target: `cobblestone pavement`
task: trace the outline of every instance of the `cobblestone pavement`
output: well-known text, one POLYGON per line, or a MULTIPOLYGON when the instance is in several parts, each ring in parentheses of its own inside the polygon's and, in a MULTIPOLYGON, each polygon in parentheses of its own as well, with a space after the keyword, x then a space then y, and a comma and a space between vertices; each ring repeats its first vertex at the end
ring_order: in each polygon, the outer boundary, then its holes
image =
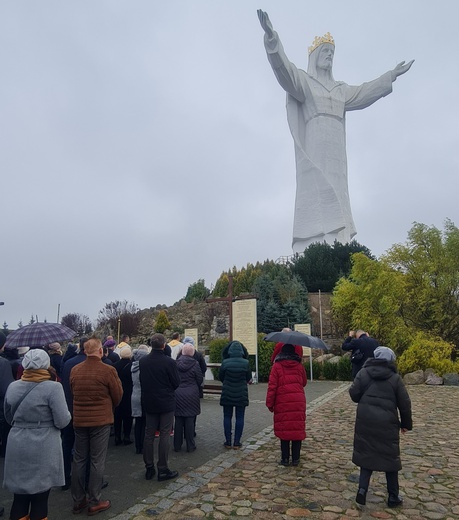
POLYGON ((358 478, 358 470, 351 461, 355 407, 347 393, 348 384, 344 384, 309 403, 307 423, 308 438, 303 444, 301 462, 298 467, 285 467, 278 465, 280 456, 279 441, 272 435, 272 426, 246 440, 241 451, 226 450, 206 463, 162 487, 138 504, 111 519, 116 520, 144 520, 156 517, 166 520, 188 520, 198 518, 221 520, 229 518, 248 519, 278 519, 311 518, 327 520, 370 519, 424 520, 459 519, 459 414, 458 410, 459 387, 412 386, 408 388, 413 404, 414 430, 401 437, 401 444, 403 468, 400 474, 400 488, 404 501, 403 507, 391 509, 386 506, 385 474, 374 473, 367 497, 367 506, 360 512, 354 503, 358 478))
MULTIPOLYGON (((111 437, 108 450, 105 471, 105 479, 110 485, 104 490, 102 498, 111 500, 111 508, 103 514, 103 518, 109 519, 117 516, 133 507, 137 508, 139 503, 156 492, 162 493, 169 483, 155 480, 146 481, 144 463, 141 455, 136 455, 134 446, 114 446, 114 437, 111 437)), ((221 455, 224 438, 223 433, 223 415, 218 396, 206 395, 201 404, 202 412, 197 421, 196 452, 188 453, 183 449, 178 453, 171 450, 169 458, 170 468, 179 471, 180 476, 193 472, 221 455)), ((272 424, 272 415, 265 406, 267 383, 249 385, 249 394, 250 404, 246 411, 243 443, 247 444, 248 439, 258 434, 272 424)), ((72 513, 73 504, 70 491, 63 491, 59 488, 54 488, 51 492, 49 500, 49 520, 68 520, 76 518, 72 513)), ((341 382, 325 381, 309 381, 305 391, 309 405, 340 386, 341 382)), ((0 490, 0 505, 5 507, 5 517, 11 506, 12 495, 4 490, 0 490)), ((0 477, 2 477, 4 459, 0 458, 0 477)))

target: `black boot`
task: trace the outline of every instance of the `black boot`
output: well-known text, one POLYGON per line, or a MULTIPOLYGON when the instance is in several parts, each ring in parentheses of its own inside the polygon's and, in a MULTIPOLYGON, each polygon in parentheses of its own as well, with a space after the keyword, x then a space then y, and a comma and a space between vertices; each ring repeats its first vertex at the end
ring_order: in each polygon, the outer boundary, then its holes
POLYGON ((147 480, 151 480, 155 474, 155 470, 154 466, 148 466, 146 467, 145 478, 147 480))
POLYGON ((366 498, 367 490, 363 488, 359 488, 357 495, 355 500, 358 505, 362 505, 362 506, 366 504, 366 498))
POLYGON ((173 479, 177 477, 178 476, 178 472, 176 471, 172 471, 168 469, 164 470, 158 471, 158 481, 163 481, 173 479))
POLYGON ((389 508, 394 508, 402 505, 403 503, 403 501, 400 496, 393 494, 389 494, 387 504, 389 508))

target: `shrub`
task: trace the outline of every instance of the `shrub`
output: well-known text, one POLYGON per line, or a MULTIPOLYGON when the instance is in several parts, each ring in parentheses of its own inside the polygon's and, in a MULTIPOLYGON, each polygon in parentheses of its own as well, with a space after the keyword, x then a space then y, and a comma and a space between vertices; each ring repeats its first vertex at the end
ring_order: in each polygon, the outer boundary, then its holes
POLYGON ((259 382, 264 382, 268 381, 271 368, 271 356, 274 350, 275 344, 272 342, 267 342, 262 339, 265 337, 265 333, 260 333, 257 338, 258 342, 258 372, 259 382))
MULTIPOLYGON (((229 341, 228 339, 213 339, 209 344, 209 363, 222 363, 222 352, 224 348, 228 345, 229 341)), ((212 371, 215 379, 218 380, 218 374, 219 370, 217 368, 213 368, 212 371)))
MULTIPOLYGON (((271 368, 271 363, 270 359, 274 348, 274 343, 264 341, 265 333, 260 333, 257 338, 258 344, 258 376, 259 382, 267 382, 271 368)), ((209 344, 209 361, 212 363, 222 363, 222 350, 228 345, 229 341, 228 339, 214 339, 209 344)), ((255 372, 256 368, 256 359, 255 355, 249 355, 249 361, 252 372, 255 372)), ((212 369, 215 378, 218 379, 218 369, 212 369)))
POLYGON ((337 373, 336 378, 340 381, 353 381, 352 374, 352 366, 351 361, 349 356, 342 356, 337 365, 337 373))
POLYGON ((338 363, 331 363, 327 361, 325 361, 323 365, 323 377, 327 380, 336 380, 337 376, 338 363))
MULTIPOLYGON (((314 380, 317 380, 321 378, 323 374, 323 363, 316 361, 313 360, 312 365, 313 376, 314 380)), ((303 363, 304 366, 307 374, 309 379, 310 375, 310 364, 308 360, 307 362, 303 363)))
POLYGON ((451 359, 451 355, 454 347, 453 345, 441 339, 437 339, 427 336, 422 331, 415 336, 413 341, 398 359, 398 369, 402 375, 418 370, 425 370, 432 367, 439 376, 449 372, 455 372, 457 368, 451 359))
POLYGON ((170 328, 171 325, 168 319, 166 312, 163 310, 161 310, 158 315, 155 324, 155 332, 163 334, 166 330, 170 328))

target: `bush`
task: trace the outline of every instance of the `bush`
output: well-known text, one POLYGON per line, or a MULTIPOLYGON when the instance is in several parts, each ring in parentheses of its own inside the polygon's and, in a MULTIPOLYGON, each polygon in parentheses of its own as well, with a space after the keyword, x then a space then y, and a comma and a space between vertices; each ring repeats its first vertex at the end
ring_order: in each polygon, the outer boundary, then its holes
POLYGON ((158 315, 155 324, 154 328, 156 333, 160 333, 163 334, 166 330, 170 328, 171 325, 168 319, 166 312, 163 310, 161 310, 158 315))
MULTIPOLYGON (((222 352, 224 348, 228 345, 230 339, 213 339, 209 344, 209 363, 222 363, 222 352)), ((218 372, 219 372, 218 368, 213 368, 212 371, 215 379, 218 380, 218 372)))
MULTIPOLYGON (((274 348, 274 343, 264 341, 265 333, 260 333, 257 338, 258 344, 258 376, 259 382, 267 382, 269 378, 269 374, 271 369, 271 363, 270 359, 274 348)), ((222 363, 222 350, 228 345, 229 341, 228 339, 214 339, 209 344, 209 361, 212 363, 222 363)), ((256 359, 255 355, 249 355, 249 361, 252 372, 255 372, 256 368, 256 359)), ((218 379, 218 369, 212 369, 215 378, 218 379)))
POLYGON ((353 381, 352 374, 352 366, 351 361, 349 356, 342 356, 337 365, 337 373, 336 378, 340 381, 353 381))
MULTIPOLYGON (((323 373, 323 363, 316 361, 313 360, 312 363, 313 378, 314 380, 318 380, 322 377, 323 373)), ((310 364, 308 360, 307 362, 303 363, 304 366, 307 374, 309 379, 310 375, 310 364)))
POLYGON ((271 356, 274 350, 275 343, 271 342, 267 342, 262 339, 266 336, 263 332, 258 335, 258 372, 259 382, 267 382, 269 378, 269 374, 271 369, 271 356))
POLYGON ((412 342, 399 358, 397 363, 399 371, 402 375, 418 370, 425 370, 431 367, 439 376, 445 373, 457 371, 457 365, 451 360, 451 356, 454 346, 440 339, 431 338, 421 332, 417 334, 412 342))
POLYGON ((337 378, 338 363, 331 363, 327 361, 325 361, 323 365, 323 377, 327 380, 336 380, 337 378))

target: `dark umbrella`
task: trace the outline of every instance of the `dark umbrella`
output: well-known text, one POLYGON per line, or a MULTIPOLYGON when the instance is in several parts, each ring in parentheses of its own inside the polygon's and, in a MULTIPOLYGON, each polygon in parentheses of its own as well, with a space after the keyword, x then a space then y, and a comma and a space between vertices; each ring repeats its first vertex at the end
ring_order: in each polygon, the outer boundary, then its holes
POLYGON ((42 347, 50 343, 69 340, 77 336, 77 333, 71 329, 63 325, 56 323, 38 322, 22 327, 10 333, 7 337, 5 348, 13 348, 27 346, 31 348, 42 347))
POLYGON ((324 341, 317 337, 313 336, 297 331, 284 331, 279 332, 272 332, 265 336, 264 340, 267 341, 278 342, 286 344, 298 345, 312 348, 317 349, 328 350, 329 348, 324 341))

